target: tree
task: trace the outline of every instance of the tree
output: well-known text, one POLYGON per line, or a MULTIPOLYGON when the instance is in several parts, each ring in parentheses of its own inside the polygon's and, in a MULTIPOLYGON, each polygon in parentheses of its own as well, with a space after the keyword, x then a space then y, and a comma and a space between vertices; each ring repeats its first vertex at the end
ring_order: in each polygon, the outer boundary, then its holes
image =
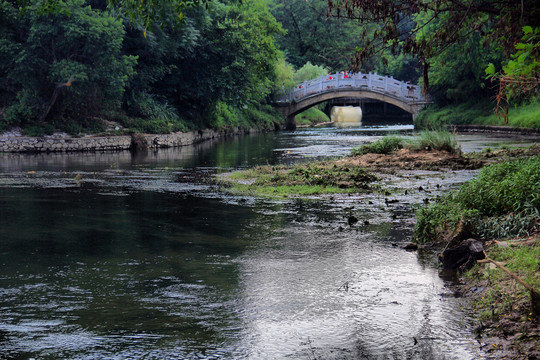
POLYGON ((278 38, 278 45, 284 50, 287 61, 298 69, 308 62, 326 67, 333 71, 349 70, 352 58, 359 43, 363 29, 359 28, 354 22, 343 18, 336 18, 328 17, 328 8, 325 0, 314 0, 310 1, 300 0, 272 0, 270 4, 271 12, 288 32, 278 38))
MULTIPOLYGON (((179 23, 184 19, 184 14, 187 9, 209 3, 213 0, 91 0, 90 2, 103 4, 99 7, 102 11, 106 8, 135 23, 142 25, 145 37, 148 29, 155 28, 156 22, 159 27, 163 22, 170 20, 172 13, 179 23)), ((30 7, 40 15, 54 15, 66 11, 63 0, 17 0, 18 3, 23 11, 30 7)))
POLYGON ((499 90, 496 97, 497 103, 497 111, 502 114, 505 124, 508 122, 508 113, 509 103, 513 101, 520 101, 532 97, 537 96, 540 90, 540 27, 533 28, 530 26, 524 26, 521 41, 515 44, 515 52, 509 57, 511 58, 503 67, 502 72, 496 72, 495 65, 491 62, 485 70, 488 78, 499 81, 499 90))
MULTIPOLYGON (((4 96, 15 101, 6 110, 5 119, 12 124, 36 121, 42 123, 76 118, 82 121, 100 115, 104 110, 119 107, 126 82, 133 73, 133 67, 136 61, 135 57, 122 55, 121 46, 124 32, 122 23, 105 12, 97 11, 85 6, 83 0, 70 0, 60 4, 57 13, 46 16, 40 14, 39 5, 27 7, 21 18, 17 20, 17 36, 9 33, 2 35, 2 42, 10 45, 1 49, 13 56, 12 60, 3 66, 1 71, 6 74, 4 96)), ((9 16, 14 16, 13 5, 3 1, 1 9, 6 9, 9 16)))
POLYGON ((201 38, 193 50, 178 65, 178 70, 174 75, 178 81, 178 101, 192 106, 199 111, 204 111, 217 101, 223 101, 232 106, 241 107, 251 103, 261 101, 268 96, 275 85, 275 67, 280 56, 273 37, 281 31, 279 24, 266 8, 263 0, 249 0, 239 4, 227 5, 220 3, 215 3, 208 8, 209 20, 201 29, 201 38))
POLYGON ((395 53, 402 52, 416 55, 423 64, 424 87, 427 89, 429 82, 428 72, 431 60, 450 46, 461 43, 475 33, 493 43, 497 43, 508 52, 513 49, 513 45, 521 36, 521 27, 526 24, 533 25, 540 20, 540 8, 535 0, 509 0, 505 1, 493 0, 409 0, 398 2, 391 0, 372 1, 350 0, 328 0, 329 11, 333 16, 359 20, 361 23, 377 24, 378 29, 374 32, 368 47, 361 48, 356 57, 360 62, 385 48, 389 48, 395 53), (419 35, 432 23, 437 23, 437 28, 419 35))
POLYGON ((323 75, 328 74, 329 70, 321 66, 313 65, 309 61, 303 66, 297 70, 293 76, 295 83, 298 84, 304 81, 315 79, 323 75))

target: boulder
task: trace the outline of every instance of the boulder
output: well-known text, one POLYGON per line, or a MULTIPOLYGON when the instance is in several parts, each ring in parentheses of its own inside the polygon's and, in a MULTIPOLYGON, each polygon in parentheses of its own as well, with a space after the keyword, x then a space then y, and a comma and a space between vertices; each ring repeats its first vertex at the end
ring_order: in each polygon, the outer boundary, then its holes
POLYGON ((467 270, 474 265, 476 260, 484 259, 485 256, 482 242, 471 238, 463 241, 458 245, 444 251, 440 257, 444 268, 451 269, 458 269, 461 271, 467 270))
POLYGON ((418 244, 414 243, 410 243, 406 245, 402 248, 408 251, 414 251, 418 250, 418 244))

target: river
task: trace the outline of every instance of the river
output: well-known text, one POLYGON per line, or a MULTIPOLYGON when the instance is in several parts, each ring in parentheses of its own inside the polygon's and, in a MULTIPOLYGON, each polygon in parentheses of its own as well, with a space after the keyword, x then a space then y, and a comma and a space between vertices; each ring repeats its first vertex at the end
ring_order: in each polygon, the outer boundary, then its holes
MULTIPOLYGON (((339 196, 305 200, 272 200, 228 195, 211 180, 218 173, 261 164, 283 164, 344 155, 352 148, 389 132, 411 132, 409 125, 387 125, 352 129, 322 128, 256 135, 134 155, 128 152, 52 154, 0 154, 0 359, 406 359, 471 359, 484 356, 472 334, 471 322, 441 278, 431 256, 401 250, 400 245, 409 242, 413 225, 412 205, 421 202, 420 195, 396 196, 399 202, 385 207, 379 195, 339 196), (360 226, 349 227, 346 220, 350 212, 361 218, 360 226)), ((459 138, 465 152, 508 140, 470 135, 459 138)), ((470 178, 473 172, 455 172, 437 179, 440 189, 433 188, 433 195, 470 178)), ((402 186, 417 187, 416 178, 402 180, 402 186)), ((424 186, 429 186, 429 173, 422 174, 424 186)))

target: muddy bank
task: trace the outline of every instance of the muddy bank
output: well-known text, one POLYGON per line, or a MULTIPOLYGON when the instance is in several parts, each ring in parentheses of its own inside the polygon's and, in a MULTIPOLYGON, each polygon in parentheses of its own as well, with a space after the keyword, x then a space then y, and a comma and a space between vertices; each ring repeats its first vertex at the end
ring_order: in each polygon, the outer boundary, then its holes
MULTIPOLYGON (((455 296, 462 298, 463 307, 477 319, 475 333, 482 349, 494 358, 501 359, 540 359, 540 322, 531 309, 531 300, 529 291, 491 263, 483 263, 477 265, 466 273, 462 275, 459 282, 452 286, 455 296)), ((510 255, 502 253, 501 248, 513 248, 513 252, 522 252, 525 248, 532 254, 537 254, 540 250, 540 233, 538 232, 525 239, 516 239, 508 241, 490 241, 485 244, 486 252, 489 257, 494 257, 501 261, 507 266, 511 266, 521 260, 510 255)), ((524 279, 531 279, 526 270, 514 268, 514 272, 524 279)))
POLYGON ((534 156, 540 154, 540 145, 534 145, 526 148, 504 149, 492 151, 488 151, 477 153, 463 154, 459 152, 452 152, 436 150, 426 150, 416 151, 405 148, 386 154, 377 154, 369 153, 361 156, 347 157, 336 161, 341 164, 346 163, 352 166, 360 166, 375 171, 381 172, 396 171, 397 169, 408 170, 446 170, 450 169, 455 170, 462 170, 467 169, 472 170, 480 168, 491 163, 523 157, 534 156))

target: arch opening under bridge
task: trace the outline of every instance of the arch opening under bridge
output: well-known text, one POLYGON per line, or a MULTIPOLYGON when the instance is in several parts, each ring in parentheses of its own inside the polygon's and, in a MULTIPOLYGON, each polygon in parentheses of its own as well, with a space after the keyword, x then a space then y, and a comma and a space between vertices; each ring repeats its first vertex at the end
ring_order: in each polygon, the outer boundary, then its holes
POLYGON ((372 73, 365 74, 361 73, 348 74, 344 73, 337 73, 322 76, 316 79, 306 81, 289 91, 276 98, 274 105, 286 118, 286 129, 296 129, 296 123, 295 116, 305 110, 320 103, 335 99, 346 98, 371 99, 394 105, 411 114, 414 119, 422 107, 429 102, 421 92, 420 87, 385 76, 372 73))

